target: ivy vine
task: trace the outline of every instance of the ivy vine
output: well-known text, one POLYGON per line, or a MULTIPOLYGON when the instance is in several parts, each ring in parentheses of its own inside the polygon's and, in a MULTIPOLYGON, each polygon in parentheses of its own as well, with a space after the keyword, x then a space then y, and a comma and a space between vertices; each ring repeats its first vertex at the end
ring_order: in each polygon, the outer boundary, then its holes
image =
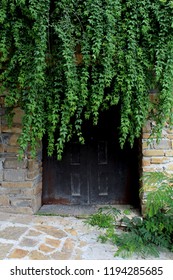
POLYGON ((93 119, 93 124, 97 124, 100 111, 108 109, 112 106, 119 104, 121 117, 120 124, 120 144, 122 148, 127 139, 133 146, 134 139, 140 136, 142 128, 147 118, 152 117, 156 124, 155 131, 158 136, 161 132, 162 128, 167 120, 172 125, 173 89, 173 1, 165 0, 57 0, 0 0, 0 70, 1 92, 8 90, 5 101, 7 107, 12 108, 18 104, 25 112, 23 119, 23 129, 19 141, 22 152, 26 151, 29 143, 34 156, 38 142, 46 134, 48 138, 48 154, 52 155, 53 151, 57 148, 57 155, 60 159, 65 144, 74 134, 78 136, 79 141, 83 144, 82 124, 85 119, 93 119), (149 94, 153 89, 157 89, 156 102, 151 102, 149 94))

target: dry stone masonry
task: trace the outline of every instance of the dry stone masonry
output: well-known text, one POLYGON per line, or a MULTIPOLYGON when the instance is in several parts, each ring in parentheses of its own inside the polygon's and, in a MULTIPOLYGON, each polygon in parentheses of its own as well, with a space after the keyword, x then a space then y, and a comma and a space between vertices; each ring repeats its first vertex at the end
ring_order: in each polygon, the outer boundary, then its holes
MULTIPOLYGON (((173 172, 173 130, 170 130, 168 124, 164 124, 166 125, 162 131, 161 140, 157 143, 156 139, 150 143, 149 140, 148 142, 150 136, 153 124, 150 120, 146 125, 143 129, 142 140, 142 160, 141 164, 142 174, 143 175, 147 172, 166 172, 172 174, 173 172)), ((142 196, 141 202, 141 206, 142 212, 143 214, 145 211, 145 203, 146 195, 145 192, 142 196)))
POLYGON ((35 160, 31 159, 29 152, 28 152, 23 160, 19 161, 18 158, 18 151, 19 147, 17 141, 22 129, 22 125, 21 121, 23 113, 20 108, 14 108, 14 123, 12 127, 8 127, 6 119, 5 120, 4 98, 0 96, 0 164, 0 211, 3 211, 17 213, 35 213, 39 209, 41 205, 42 183, 42 165, 41 146, 39 151, 35 160))
POLYGON ((173 173, 173 130, 168 129, 170 128, 166 124, 162 132, 162 140, 157 143, 156 139, 150 144, 149 145, 148 140, 150 135, 152 123, 148 122, 146 126, 145 126, 143 130, 142 149, 142 168, 143 172, 164 171, 170 172, 173 173))

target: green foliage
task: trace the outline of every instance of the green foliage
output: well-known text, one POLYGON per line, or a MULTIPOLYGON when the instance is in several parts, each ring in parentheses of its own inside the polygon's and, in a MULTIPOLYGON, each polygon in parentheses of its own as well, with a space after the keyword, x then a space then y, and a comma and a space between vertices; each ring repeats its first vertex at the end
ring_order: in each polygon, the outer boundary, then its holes
POLYGON ((113 221, 113 219, 111 215, 107 215, 107 214, 104 215, 100 212, 97 213, 88 219, 86 223, 87 223, 93 226, 97 226, 103 228, 105 228, 110 227, 113 221))
POLYGON ((141 192, 147 192, 146 208, 146 212, 149 217, 153 216, 159 212, 165 212, 170 215, 173 214, 173 175, 165 172, 147 172, 143 178, 142 177, 144 187, 141 190, 141 192))
POLYGON ((115 223, 115 219, 121 212, 117 209, 113 207, 109 207, 109 206, 107 207, 98 208, 100 209, 96 213, 90 216, 85 222, 87 224, 89 224, 93 226, 98 226, 100 228, 110 228, 115 223))
POLYGON ((103 211, 99 212, 99 221, 98 218, 98 213, 94 214, 87 220, 90 225, 96 225, 101 228, 106 226, 102 221, 108 217, 110 221, 107 225, 106 233, 99 236, 99 240, 102 242, 110 241, 118 246, 115 256, 130 257, 134 253, 135 253, 144 258, 148 255, 153 255, 158 258, 159 254, 159 248, 165 248, 173 252, 173 189, 172 185, 173 179, 173 175, 165 173, 154 172, 146 174, 142 179, 145 187, 141 188, 141 192, 145 192, 149 190, 147 193, 145 217, 143 218, 135 216, 131 218, 127 217, 126 211, 116 212, 115 208, 107 214, 103 211), (123 225, 123 231, 118 231, 119 227, 123 225))
POLYGON ((172 91, 173 69, 173 2, 168 0, 163 1, 159 0, 130 0, 126 1, 118 0, 61 0, 57 1, 51 0, 0 0, 0 70, 1 92, 8 88, 8 94, 6 98, 6 106, 12 108, 17 105, 21 106, 25 113, 23 120, 23 131, 19 141, 21 149, 24 153, 29 143, 34 157, 37 142, 46 134, 48 135, 48 152, 50 156, 56 147, 58 158, 61 158, 64 145, 75 134, 83 144, 82 125, 84 119, 92 118, 95 125, 98 120, 100 111, 120 103, 120 144, 122 148, 127 139, 133 146, 134 138, 139 137, 145 121, 149 117, 155 120, 157 125, 154 130, 159 136, 166 119, 172 124, 172 110, 173 100, 172 91), (151 104, 148 93, 153 89, 157 89, 157 102, 151 104))

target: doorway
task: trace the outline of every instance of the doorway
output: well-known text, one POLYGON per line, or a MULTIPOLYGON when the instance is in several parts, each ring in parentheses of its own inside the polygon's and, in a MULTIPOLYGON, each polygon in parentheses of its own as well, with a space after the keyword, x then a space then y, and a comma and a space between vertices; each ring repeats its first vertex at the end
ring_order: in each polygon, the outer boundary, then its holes
POLYGON ((134 206, 139 206, 139 178, 138 155, 138 143, 136 143, 132 149, 127 143, 122 151, 120 147, 118 137, 119 113, 114 107, 113 109, 101 113, 99 121, 97 126, 93 126, 90 121, 86 121, 83 127, 83 132, 85 140, 85 144, 81 145, 74 139, 66 145, 62 160, 58 161, 55 153, 52 157, 47 157, 46 146, 43 141, 43 204, 85 205, 116 204, 130 204, 134 206))

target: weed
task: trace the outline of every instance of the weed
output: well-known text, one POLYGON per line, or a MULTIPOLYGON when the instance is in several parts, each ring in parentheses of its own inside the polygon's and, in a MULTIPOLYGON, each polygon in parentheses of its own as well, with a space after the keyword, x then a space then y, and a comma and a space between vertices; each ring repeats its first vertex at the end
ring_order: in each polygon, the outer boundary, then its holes
POLYGON ((173 252, 173 190, 172 186, 173 178, 170 174, 154 172, 155 173, 147 174, 143 179, 145 182, 145 188, 143 187, 140 192, 149 191, 147 194, 146 209, 145 215, 143 218, 139 217, 134 217, 130 218, 126 216, 130 213, 127 211, 121 211, 111 207, 104 208, 99 210, 98 213, 91 215, 87 222, 92 225, 96 225, 101 228, 106 228, 106 232, 98 237, 101 242, 111 241, 112 243, 117 245, 118 249, 115 254, 115 256, 130 257, 134 252, 144 258, 149 255, 159 256, 159 252, 158 248, 165 248, 173 252), (119 227, 116 222, 119 218, 124 227, 121 232, 118 231, 119 227))

